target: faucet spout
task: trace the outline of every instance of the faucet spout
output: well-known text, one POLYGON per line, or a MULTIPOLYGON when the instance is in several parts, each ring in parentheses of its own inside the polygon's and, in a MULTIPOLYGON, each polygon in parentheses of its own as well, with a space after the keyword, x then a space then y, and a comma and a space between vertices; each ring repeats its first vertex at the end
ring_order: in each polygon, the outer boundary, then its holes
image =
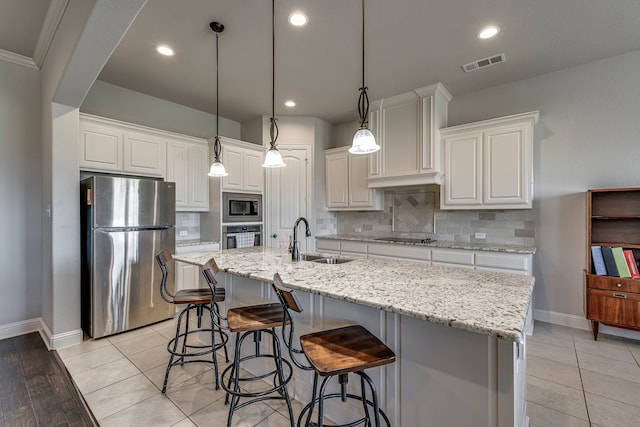
POLYGON ((292 261, 299 261, 300 257, 299 251, 298 249, 297 230, 299 223, 302 222, 305 224, 305 236, 310 238, 311 234, 309 224, 307 219, 303 217, 299 217, 295 222, 293 228, 293 241, 291 249, 292 261))

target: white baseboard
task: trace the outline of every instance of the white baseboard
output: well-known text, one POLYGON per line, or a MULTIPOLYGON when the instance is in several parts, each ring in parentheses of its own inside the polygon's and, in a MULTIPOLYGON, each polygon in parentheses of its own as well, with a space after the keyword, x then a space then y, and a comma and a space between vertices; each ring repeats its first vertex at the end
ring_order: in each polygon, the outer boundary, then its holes
POLYGON ((39 331, 41 323, 41 318, 36 318, 4 325, 0 325, 0 339, 5 339, 29 333, 39 331))
POLYGON ((55 350, 74 345, 82 343, 83 339, 83 333, 82 329, 79 329, 71 331, 53 335, 48 328, 45 322, 41 318, 39 331, 46 345, 49 350, 55 350))
MULTIPOLYGON (((536 309, 534 311, 534 319, 540 321, 569 327, 577 329, 591 330, 591 325, 589 320, 582 316, 573 315, 546 310, 536 309)), ((621 337, 640 341, 640 332, 619 328, 599 324, 599 333, 621 337)))

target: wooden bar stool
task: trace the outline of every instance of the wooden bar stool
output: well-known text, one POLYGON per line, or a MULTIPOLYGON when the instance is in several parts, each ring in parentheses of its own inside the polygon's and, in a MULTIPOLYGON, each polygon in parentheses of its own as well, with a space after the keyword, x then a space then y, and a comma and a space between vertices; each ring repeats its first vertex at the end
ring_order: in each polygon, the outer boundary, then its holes
POLYGON ((339 398, 345 403, 349 398, 362 402, 364 417, 340 426, 347 427, 359 425, 380 427, 380 415, 384 419, 386 426, 391 427, 387 416, 379 407, 375 385, 371 379, 364 371, 370 368, 386 365, 395 362, 395 353, 361 325, 355 325, 303 335, 300 338, 301 350, 292 346, 294 327, 293 318, 289 311, 303 312, 293 290, 286 290, 278 273, 274 275, 273 287, 280 300, 283 307, 288 314, 286 323, 290 324, 288 334, 286 324, 283 328, 284 341, 289 350, 292 361, 300 368, 314 371, 313 392, 311 400, 303 409, 296 424, 300 426, 306 414, 305 426, 316 425, 320 427, 324 426, 324 400, 339 398), (348 373, 353 373, 360 376, 361 396, 347 393, 348 373), (327 384, 336 376, 340 385, 340 393, 326 394, 327 384), (304 354, 310 365, 306 366, 296 360, 295 354, 304 354), (318 407, 317 424, 310 422, 316 403, 318 407), (367 385, 371 393, 371 401, 367 397, 367 385), (323 377, 322 382, 318 387, 319 377, 323 377), (373 410, 370 416, 370 406, 373 410))
POLYGON ((227 393, 225 403, 229 403, 229 396, 231 396, 227 426, 231 427, 232 417, 236 411, 250 404, 267 400, 285 400, 288 408, 290 423, 293 427, 293 413, 290 399, 287 388, 287 384, 290 380, 292 375, 292 368, 290 363, 282 357, 279 339, 274 328, 283 326, 285 315, 285 311, 280 303, 272 303, 259 305, 229 309, 227 313, 227 324, 230 332, 236 333, 234 362, 222 372, 222 387, 227 393), (268 372, 256 375, 241 377, 241 364, 253 359, 273 359, 274 368, 268 372), (263 380, 273 376, 273 386, 258 391, 250 392, 241 389, 241 383, 263 380), (247 356, 241 357, 242 344, 248 336, 253 336, 255 347, 253 352, 247 356), (272 340, 273 354, 265 354, 260 347, 263 334, 271 335, 272 340), (239 404, 240 398, 250 399, 239 404), (288 370, 288 375, 285 375, 284 365, 288 370))
POLYGON ((217 303, 225 301, 225 289, 215 287, 216 282, 214 276, 218 269, 213 258, 202 271, 210 288, 185 289, 172 293, 167 287, 168 270, 167 265, 172 259, 171 253, 167 250, 163 250, 155 256, 162 272, 162 277, 160 287, 160 294, 166 302, 176 305, 187 305, 178 316, 175 337, 168 342, 167 349, 170 355, 163 383, 162 394, 166 392, 167 385, 170 371, 173 366, 197 362, 214 364, 215 374, 215 387, 219 390, 219 375, 216 351, 224 347, 226 355, 226 345, 229 336, 222 329, 217 303), (211 333, 211 343, 203 344, 195 341, 195 334, 204 333, 211 333), (211 320, 211 328, 202 328, 202 316, 205 310, 209 312, 211 320), (197 318, 197 328, 191 330, 189 319, 191 310, 195 310, 197 318), (182 320, 186 314, 186 320, 184 332, 181 331, 182 320), (201 359, 201 357, 212 353, 212 360, 201 359), (215 336, 216 330, 220 337, 220 342, 216 343, 215 336))

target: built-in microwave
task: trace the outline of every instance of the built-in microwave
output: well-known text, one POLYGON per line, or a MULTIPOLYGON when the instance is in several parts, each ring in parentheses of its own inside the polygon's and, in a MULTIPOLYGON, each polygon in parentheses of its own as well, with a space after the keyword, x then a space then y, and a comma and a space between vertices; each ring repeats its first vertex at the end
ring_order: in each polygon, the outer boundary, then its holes
POLYGON ((223 192, 222 222, 226 223, 243 222, 262 222, 262 195, 258 194, 235 193, 223 192))

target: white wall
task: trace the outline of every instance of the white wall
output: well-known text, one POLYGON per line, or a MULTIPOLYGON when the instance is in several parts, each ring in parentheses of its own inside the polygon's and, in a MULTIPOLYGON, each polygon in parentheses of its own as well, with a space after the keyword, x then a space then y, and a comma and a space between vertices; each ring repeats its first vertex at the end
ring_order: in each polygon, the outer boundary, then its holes
MULTIPOLYGON (((121 87, 97 80, 95 81, 80 108, 82 112, 178 133, 206 139, 214 137, 216 133, 216 124, 215 115, 207 113, 121 87)), ((220 135, 240 140, 240 131, 241 127, 239 122, 220 117, 220 135)))
POLYGON ((36 70, 0 60, 0 224, 2 224, 3 236, 0 240, 0 269, 2 276, 0 283, 0 325, 10 324, 40 317, 42 304, 41 285, 41 172, 42 162, 40 148, 40 93, 39 74, 36 70))
POLYGON ((449 124, 454 125, 533 110, 540 110, 540 121, 534 130, 534 163, 536 227, 536 244, 538 249, 534 264, 536 283, 534 293, 534 308, 544 315, 566 314, 565 320, 584 323, 584 303, 583 270, 586 265, 586 190, 592 188, 627 187, 640 187, 640 85, 637 80, 640 73, 640 51, 627 54, 505 85, 464 95, 455 95, 449 105, 449 124))

